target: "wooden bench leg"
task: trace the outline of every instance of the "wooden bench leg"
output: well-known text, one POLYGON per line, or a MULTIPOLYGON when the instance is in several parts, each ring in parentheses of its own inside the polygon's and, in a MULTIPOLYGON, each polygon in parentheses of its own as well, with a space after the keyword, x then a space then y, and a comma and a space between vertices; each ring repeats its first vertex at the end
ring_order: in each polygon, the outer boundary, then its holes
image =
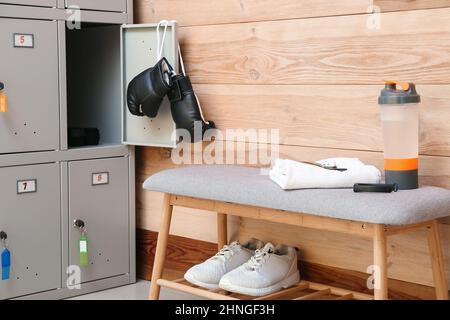
POLYGON ((436 293, 436 298, 439 300, 447 300, 449 299, 447 279, 444 263, 439 227, 439 224, 435 219, 429 228, 428 239, 430 255, 431 259, 434 282, 436 293))
POLYGON ((158 300, 160 293, 160 287, 157 282, 158 280, 162 278, 163 270, 165 261, 168 242, 168 236, 169 236, 173 207, 170 203, 171 194, 164 194, 162 220, 158 236, 157 244, 152 274, 151 285, 149 295, 149 300, 158 300))
POLYGON ((228 244, 227 223, 227 215, 223 213, 217 213, 217 228, 218 246, 218 250, 222 249, 224 245, 228 244))
POLYGON ((387 246, 385 229, 384 225, 374 225, 374 235, 373 239, 374 249, 374 264, 375 268, 374 299, 377 300, 388 300, 388 287, 387 264, 387 246))

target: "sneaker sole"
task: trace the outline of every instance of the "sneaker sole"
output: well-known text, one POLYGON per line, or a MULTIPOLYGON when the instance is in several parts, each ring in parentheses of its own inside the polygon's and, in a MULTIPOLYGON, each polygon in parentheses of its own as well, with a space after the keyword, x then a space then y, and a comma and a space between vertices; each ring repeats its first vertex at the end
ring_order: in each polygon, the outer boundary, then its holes
POLYGON ((286 278, 271 286, 263 288, 248 288, 235 285, 226 281, 220 281, 219 287, 225 290, 230 292, 253 296, 264 296, 282 290, 280 289, 288 288, 296 284, 300 281, 300 277, 299 270, 286 278))
POLYGON ((220 289, 218 284, 214 284, 202 282, 196 279, 190 273, 186 273, 184 276, 184 279, 192 284, 210 290, 220 289))

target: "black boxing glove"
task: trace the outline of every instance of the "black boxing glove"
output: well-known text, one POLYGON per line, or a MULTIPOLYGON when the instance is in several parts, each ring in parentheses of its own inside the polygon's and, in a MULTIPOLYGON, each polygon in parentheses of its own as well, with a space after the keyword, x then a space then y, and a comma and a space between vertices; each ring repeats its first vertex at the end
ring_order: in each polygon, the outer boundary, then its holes
POLYGON ((159 108, 165 95, 168 93, 172 86, 172 78, 173 68, 165 58, 162 58, 153 68, 149 68, 138 75, 129 83, 127 91, 127 102, 129 110, 133 115, 140 116, 146 116, 153 118, 157 116, 159 108))
POLYGON ((215 128, 215 124, 212 122, 206 122, 203 118, 200 107, 189 77, 183 74, 178 74, 172 78, 173 85, 171 90, 169 91, 168 96, 171 103, 171 107, 172 117, 178 129, 185 129, 190 132, 192 142, 197 142, 202 140, 206 130, 215 128), (202 128, 201 137, 194 137, 194 126, 196 122, 202 122, 202 128))

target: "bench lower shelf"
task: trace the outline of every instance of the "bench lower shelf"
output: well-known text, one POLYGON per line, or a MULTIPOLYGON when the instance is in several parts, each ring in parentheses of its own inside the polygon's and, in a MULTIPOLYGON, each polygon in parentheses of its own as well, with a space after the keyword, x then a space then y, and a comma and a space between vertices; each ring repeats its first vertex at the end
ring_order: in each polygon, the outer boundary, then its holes
POLYGON ((233 293, 231 293, 221 289, 211 290, 204 289, 193 285, 189 283, 183 278, 172 281, 162 279, 156 280, 159 286, 191 294, 208 299, 217 300, 274 300, 278 299, 287 300, 373 300, 373 296, 361 293, 330 286, 322 284, 305 281, 301 281, 294 286, 262 297, 255 297, 233 293))

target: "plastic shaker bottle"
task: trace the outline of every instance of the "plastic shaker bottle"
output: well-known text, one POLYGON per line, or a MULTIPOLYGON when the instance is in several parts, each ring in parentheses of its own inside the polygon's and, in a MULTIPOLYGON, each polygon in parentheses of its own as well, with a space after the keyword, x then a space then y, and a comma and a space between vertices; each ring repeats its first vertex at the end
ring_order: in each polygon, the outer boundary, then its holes
POLYGON ((379 97, 379 104, 381 108, 381 118, 383 131, 386 183, 392 184, 396 183, 400 190, 414 189, 418 188, 418 170, 419 162, 418 158, 419 150, 419 104, 421 99, 416 91, 415 84, 392 81, 387 81, 379 97))

